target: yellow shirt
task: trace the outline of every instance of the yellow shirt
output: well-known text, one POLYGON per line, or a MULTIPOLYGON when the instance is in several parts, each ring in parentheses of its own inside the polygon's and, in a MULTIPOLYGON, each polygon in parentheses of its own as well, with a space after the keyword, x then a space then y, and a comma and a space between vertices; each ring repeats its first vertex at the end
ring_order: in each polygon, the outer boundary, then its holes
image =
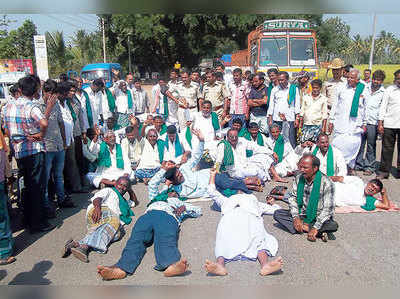
POLYGON ((322 125, 323 120, 328 118, 328 109, 327 105, 328 101, 326 97, 321 94, 314 99, 312 95, 306 94, 303 97, 303 102, 301 108, 300 116, 304 117, 304 125, 322 125))

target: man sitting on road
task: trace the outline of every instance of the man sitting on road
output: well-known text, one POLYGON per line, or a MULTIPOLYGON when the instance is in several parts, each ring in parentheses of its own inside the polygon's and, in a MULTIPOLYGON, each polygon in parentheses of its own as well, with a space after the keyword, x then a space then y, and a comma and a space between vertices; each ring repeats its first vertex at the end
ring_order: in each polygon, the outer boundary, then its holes
POLYGON ((89 262, 88 257, 89 250, 94 250, 102 253, 106 253, 110 243, 120 239, 123 225, 131 223, 133 214, 131 208, 138 204, 135 193, 132 191, 128 177, 121 177, 117 179, 114 187, 110 188, 105 188, 97 192, 91 199, 92 202, 87 209, 86 218, 88 231, 84 238, 77 242, 71 239, 67 241, 63 249, 62 257, 65 258, 71 253, 78 259, 84 262, 89 262), (131 200, 125 200, 124 195, 128 191, 131 200))
POLYGON ((274 219, 292 234, 306 232, 308 241, 315 242, 318 236, 325 242, 329 239, 334 239, 333 232, 337 231, 339 225, 333 220, 335 204, 334 200, 335 196, 335 190, 333 182, 324 174, 319 170, 320 162, 318 158, 311 153, 307 153, 300 159, 299 166, 300 173, 293 182, 293 190, 289 197, 289 210, 280 209, 274 212, 274 219))

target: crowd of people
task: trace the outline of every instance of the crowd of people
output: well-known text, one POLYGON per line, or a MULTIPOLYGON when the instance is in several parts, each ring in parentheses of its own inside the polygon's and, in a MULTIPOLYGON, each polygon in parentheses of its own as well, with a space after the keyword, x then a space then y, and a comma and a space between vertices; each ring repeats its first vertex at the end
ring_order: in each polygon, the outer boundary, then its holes
POLYGON ((63 248, 62 258, 72 255, 83 262, 89 262, 89 251, 106 253, 109 245, 121 238, 124 225, 130 224, 134 215, 132 210, 139 202, 133 186, 143 181, 148 190, 147 209, 136 221, 131 234, 118 262, 112 266, 98 266, 98 273, 106 280, 121 279, 134 273, 149 246, 154 243, 157 270, 163 271, 165 276, 180 275, 188 270, 188 260, 181 256, 178 247, 179 227, 185 218, 202 216, 201 208, 188 202, 187 199, 208 198, 213 201, 212 209, 222 212, 216 233, 215 262, 205 260, 205 270, 215 275, 227 275, 226 262, 241 260, 259 260, 261 276, 281 270, 283 257, 276 257, 279 241, 265 230, 262 214, 270 214, 283 229, 291 233, 306 233, 308 240, 314 242, 318 238, 325 242, 334 240, 338 225, 334 218, 335 206, 359 206, 366 210, 389 209, 389 200, 381 179, 387 179, 391 170, 395 140, 400 146, 400 69, 394 73, 394 85, 384 88, 385 72, 365 70, 361 80, 361 72, 336 57, 329 65, 333 78, 324 82, 303 71, 290 81, 288 73, 272 68, 266 74, 234 69, 232 74, 225 74, 223 65, 205 71, 171 70, 168 80, 160 78, 149 96, 132 74, 118 78, 109 87, 101 77, 83 89, 81 78, 70 79, 63 75, 57 80, 40 81, 36 75, 29 75, 10 88, 11 96, 1 109, 0 154, 0 264, 14 263, 12 235, 7 207, 7 195, 12 183, 10 170, 14 158, 18 168, 18 179, 24 183, 20 195, 20 207, 25 227, 30 233, 45 232, 54 228, 47 219, 56 218, 55 210, 75 207, 71 194, 97 190, 91 198, 86 214, 87 232, 81 240, 68 239, 63 248), (294 177, 292 189, 281 186, 274 188, 264 202, 258 201, 253 192, 261 192, 270 180, 285 183, 290 176, 294 177), (376 158, 376 141, 382 137, 382 159, 378 170, 376 158), (365 176, 378 175, 365 184, 355 171, 363 171, 365 176), (277 200, 288 203, 288 209, 282 209, 277 200))

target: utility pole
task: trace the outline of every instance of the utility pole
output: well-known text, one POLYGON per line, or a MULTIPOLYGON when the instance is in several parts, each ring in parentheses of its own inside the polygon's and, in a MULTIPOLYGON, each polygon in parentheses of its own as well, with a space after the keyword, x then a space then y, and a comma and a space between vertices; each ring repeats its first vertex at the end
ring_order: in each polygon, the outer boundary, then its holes
POLYGON ((105 31, 104 18, 101 18, 102 24, 103 45, 103 51, 104 63, 106 63, 106 50, 105 35, 105 31))
POLYGON ((376 28, 376 13, 374 14, 373 27, 373 33, 372 37, 371 48, 369 60, 369 69, 372 70, 373 58, 374 46, 375 42, 376 28))
POLYGON ((129 73, 132 73, 131 68, 131 58, 130 43, 130 35, 128 35, 128 50, 129 66, 129 73))

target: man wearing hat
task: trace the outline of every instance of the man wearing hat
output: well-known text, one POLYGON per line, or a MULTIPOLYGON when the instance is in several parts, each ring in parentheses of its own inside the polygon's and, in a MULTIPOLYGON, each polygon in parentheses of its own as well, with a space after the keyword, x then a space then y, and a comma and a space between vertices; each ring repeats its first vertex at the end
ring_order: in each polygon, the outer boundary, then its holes
POLYGON ((343 87, 346 86, 346 81, 344 77, 343 79, 343 70, 344 64, 343 60, 339 58, 334 58, 330 64, 329 64, 327 72, 328 72, 330 68, 332 71, 333 78, 330 79, 324 82, 323 86, 322 91, 321 93, 328 98, 328 110, 330 110, 333 104, 334 100, 337 95, 338 90, 343 87))

